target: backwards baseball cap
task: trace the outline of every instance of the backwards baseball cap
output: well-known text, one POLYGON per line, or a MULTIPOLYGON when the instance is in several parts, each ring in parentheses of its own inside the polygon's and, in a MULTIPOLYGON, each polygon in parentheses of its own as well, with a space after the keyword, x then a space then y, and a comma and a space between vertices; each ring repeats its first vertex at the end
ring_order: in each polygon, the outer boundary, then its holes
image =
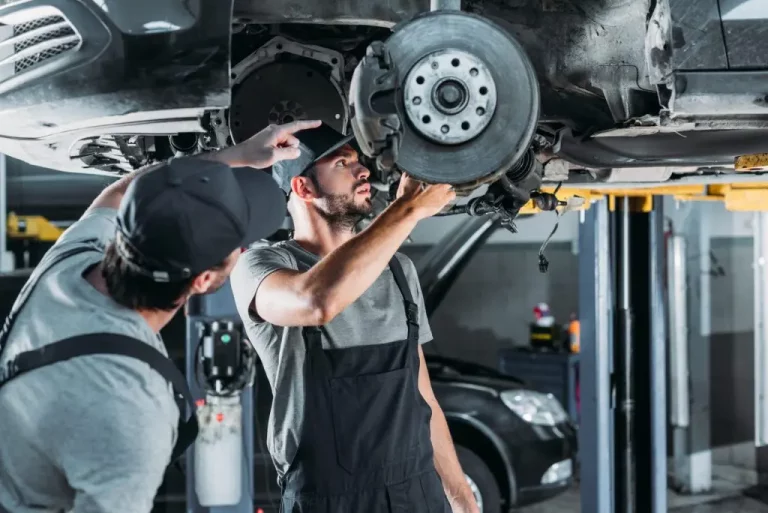
POLYGON ((299 141, 300 156, 296 159, 280 161, 273 165, 272 170, 273 178, 287 196, 291 190, 291 180, 295 177, 300 176, 310 168, 317 161, 331 154, 346 144, 352 142, 354 138, 353 134, 345 136, 326 124, 322 124, 317 128, 305 130, 295 134, 299 141))
POLYGON ((234 168, 222 163, 196 158, 179 158, 160 165, 133 180, 127 190, 120 207, 115 242, 117 251, 131 268, 157 282, 172 282, 188 279, 224 261, 229 254, 275 232, 281 226, 286 214, 286 199, 267 172, 251 168, 234 168))

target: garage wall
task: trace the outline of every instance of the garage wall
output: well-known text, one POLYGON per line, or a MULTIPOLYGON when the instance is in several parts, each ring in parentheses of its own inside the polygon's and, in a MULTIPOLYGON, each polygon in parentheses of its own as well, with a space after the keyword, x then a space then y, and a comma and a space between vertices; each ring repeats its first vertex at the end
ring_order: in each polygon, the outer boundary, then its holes
MULTIPOLYGON (((548 246, 546 254, 550 262, 549 273, 543 274, 538 271, 538 254, 540 243, 532 244, 486 244, 471 260, 433 316, 431 323, 435 340, 430 349, 445 355, 463 358, 497 368, 497 353, 499 349, 516 345, 527 345, 529 335, 528 324, 533 318, 533 308, 537 302, 548 302, 557 320, 566 323, 571 313, 577 311, 578 301, 577 283, 578 261, 569 243, 555 243, 548 246)), ((429 247, 412 245, 401 249, 416 262, 427 251, 429 247)))
POLYGON ((754 338, 753 327, 754 313, 752 252, 753 248, 752 238, 740 236, 746 223, 751 231, 751 214, 725 214, 721 226, 726 227, 731 226, 735 237, 711 239, 711 248, 716 261, 722 268, 724 276, 711 276, 711 315, 712 329, 710 363, 711 381, 711 444, 713 448, 713 463, 754 471, 758 470, 758 452, 754 446, 754 338))

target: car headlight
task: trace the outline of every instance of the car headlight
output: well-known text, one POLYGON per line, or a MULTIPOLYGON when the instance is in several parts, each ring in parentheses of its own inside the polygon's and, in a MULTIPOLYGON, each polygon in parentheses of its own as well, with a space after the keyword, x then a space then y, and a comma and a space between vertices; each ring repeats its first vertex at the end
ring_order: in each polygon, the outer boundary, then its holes
POLYGON ((508 390, 501 393, 501 398, 505 405, 527 422, 533 424, 551 426, 564 422, 568 419, 568 415, 558 400, 552 394, 545 394, 529 390, 508 390))

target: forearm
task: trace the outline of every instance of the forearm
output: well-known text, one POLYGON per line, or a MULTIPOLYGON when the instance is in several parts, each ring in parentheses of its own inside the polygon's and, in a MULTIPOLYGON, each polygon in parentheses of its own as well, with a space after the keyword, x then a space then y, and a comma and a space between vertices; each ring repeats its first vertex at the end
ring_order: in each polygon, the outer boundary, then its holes
POLYGON ((432 414, 430 426, 435 466, 444 486, 445 493, 452 505, 458 502, 463 504, 475 500, 468 485, 458 459, 445 416, 440 406, 435 403, 432 407, 432 414))
POLYGON ((304 280, 317 304, 322 306, 326 323, 363 294, 374 282, 386 267, 393 256, 417 224, 418 218, 411 207, 405 203, 396 200, 363 231, 328 254, 316 265, 306 273, 304 280))
POLYGON ((93 201, 86 211, 86 213, 96 208, 109 208, 118 209, 125 194, 132 181, 138 177, 155 168, 158 164, 153 164, 140 169, 124 176, 107 186, 93 201))
MULTIPOLYGON (((128 188, 133 181, 140 176, 166 163, 162 162, 146 166, 132 173, 125 175, 105 188, 90 205, 88 210, 96 208, 119 208, 121 202, 128 188)), ((241 151, 235 146, 212 152, 205 153, 193 156, 180 157, 186 159, 201 159, 217 161, 228 165, 231 167, 243 167, 241 151)))

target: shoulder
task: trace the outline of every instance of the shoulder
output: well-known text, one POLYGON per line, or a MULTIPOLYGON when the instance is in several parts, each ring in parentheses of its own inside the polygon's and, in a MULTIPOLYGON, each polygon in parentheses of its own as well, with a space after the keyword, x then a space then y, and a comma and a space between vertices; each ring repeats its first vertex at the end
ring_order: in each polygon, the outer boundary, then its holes
MULTIPOLYGON (((52 259, 57 258, 65 252, 72 255, 72 257, 78 256, 82 260, 92 260, 94 254, 103 255, 104 249, 113 239, 117 224, 116 220, 117 212, 114 208, 93 208, 88 211, 77 221, 65 230, 46 254, 42 262, 43 266, 52 259)), ((67 261, 74 260, 70 257, 66 257, 67 261)))
POLYGON ((77 221, 64 231, 57 241, 54 247, 67 244, 81 242, 88 240, 95 240, 104 246, 113 239, 117 223, 117 210, 113 208, 103 208, 93 208, 89 210, 77 221))
POLYGON ((418 276, 415 264, 413 262, 408 256, 400 252, 396 252, 395 256, 400 263, 409 281, 418 281, 418 276))
POLYGON ((245 315, 258 287, 265 278, 274 272, 283 269, 297 269, 296 260, 289 250, 282 244, 261 244, 248 248, 239 258, 232 272, 230 282, 237 306, 241 315, 245 315))
POLYGON ((265 265, 281 265, 285 267, 295 268, 295 258, 289 248, 283 243, 272 244, 260 243, 257 245, 252 246, 243 253, 238 260, 235 268, 240 268, 241 271, 265 265))

